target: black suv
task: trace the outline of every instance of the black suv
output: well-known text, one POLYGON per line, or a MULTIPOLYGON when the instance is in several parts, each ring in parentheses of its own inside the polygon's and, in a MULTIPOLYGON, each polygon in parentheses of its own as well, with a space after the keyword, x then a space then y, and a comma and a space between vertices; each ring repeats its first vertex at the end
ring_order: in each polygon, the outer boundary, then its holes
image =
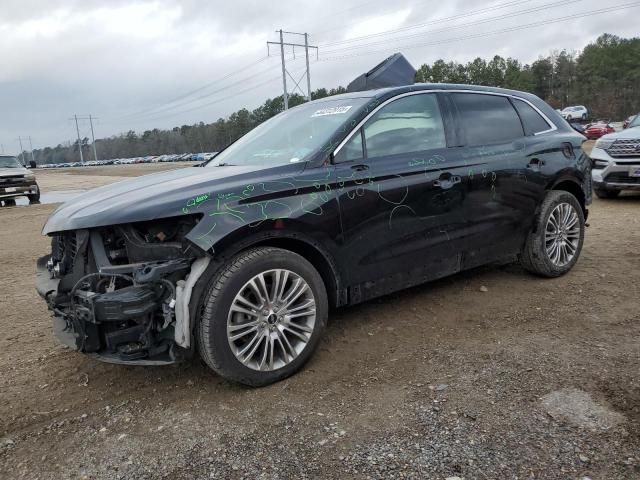
POLYGON ((54 314, 54 327, 60 340, 76 349, 109 362, 146 365, 174 363, 198 353, 211 368, 226 378, 257 387, 279 380, 299 370, 315 349, 325 329, 329 308, 353 304, 506 257, 518 256, 525 269, 545 277, 561 276, 575 265, 583 243, 587 206, 591 201, 590 164, 581 147, 584 137, 574 131, 552 108, 530 93, 462 85, 418 84, 408 86, 342 95, 307 103, 279 114, 242 137, 201 168, 188 168, 138 178, 93 190, 61 206, 50 217, 42 233, 52 237, 52 253, 38 260, 38 289, 54 314))

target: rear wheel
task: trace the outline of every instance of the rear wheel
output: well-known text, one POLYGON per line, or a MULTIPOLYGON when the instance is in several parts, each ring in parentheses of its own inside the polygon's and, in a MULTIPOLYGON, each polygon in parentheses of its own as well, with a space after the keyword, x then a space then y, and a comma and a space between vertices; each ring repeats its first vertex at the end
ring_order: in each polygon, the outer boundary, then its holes
POLYGON ((594 190, 598 198, 605 199, 611 199, 616 198, 620 195, 621 191, 620 190, 604 189, 596 189, 594 190))
POLYGON ((232 259, 215 275, 203 300, 203 309, 197 332, 199 352, 206 364, 220 375, 230 380, 252 386, 263 386, 283 379, 298 371, 310 357, 318 344, 327 322, 328 304, 326 290, 321 277, 312 265, 301 256, 283 249, 265 247, 242 252, 232 259))
POLYGON ((577 199, 571 193, 564 191, 550 191, 543 202, 533 230, 528 237, 520 258, 523 267, 533 273, 548 277, 556 277, 564 274, 570 270, 578 260, 584 240, 585 222, 583 211, 577 199))

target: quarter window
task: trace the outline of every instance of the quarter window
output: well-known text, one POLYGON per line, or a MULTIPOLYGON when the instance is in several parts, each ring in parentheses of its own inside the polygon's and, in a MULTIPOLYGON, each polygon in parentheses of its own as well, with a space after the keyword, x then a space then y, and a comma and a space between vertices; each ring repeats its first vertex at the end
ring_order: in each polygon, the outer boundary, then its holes
POLYGON ((387 105, 374 114, 364 127, 364 134, 367 156, 368 160, 392 155, 405 154, 446 147, 446 141, 444 128, 436 96, 432 94, 416 94, 401 98, 387 105))
POLYGON ((524 126, 525 132, 527 135, 531 135, 548 130, 551 128, 547 121, 530 105, 522 100, 514 99, 513 102, 519 114, 524 126))
POLYGON ((470 146, 506 143, 524 136, 522 125, 516 112, 507 97, 487 94, 463 93, 452 94, 459 113, 459 120, 466 137, 466 145, 470 146))

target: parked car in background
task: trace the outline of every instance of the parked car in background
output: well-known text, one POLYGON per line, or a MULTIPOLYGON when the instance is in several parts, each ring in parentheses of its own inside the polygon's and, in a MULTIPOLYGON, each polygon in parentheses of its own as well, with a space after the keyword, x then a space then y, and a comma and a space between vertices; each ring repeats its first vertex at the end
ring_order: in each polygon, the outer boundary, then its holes
POLYGON ((40 198, 40 191, 34 174, 22 165, 18 159, 14 156, 0 155, 0 200, 11 200, 17 197, 26 196, 30 202, 37 202, 40 198))
POLYGON ((595 144, 591 152, 592 166, 592 177, 595 194, 600 198, 616 198, 623 190, 640 190, 640 114, 633 119, 626 129, 619 132, 608 134, 600 138, 595 144))
POLYGON ((565 119, 569 121, 574 120, 580 120, 584 121, 588 120, 589 114, 588 109, 584 106, 569 106, 562 110, 561 114, 565 119))
POLYGON ((623 129, 629 128, 628 127, 638 115, 637 113, 636 115, 632 115, 627 118, 623 123, 623 129))
POLYGON ((590 140, 594 140, 598 139, 604 135, 614 133, 615 129, 606 121, 599 121, 585 127, 584 131, 584 135, 590 140))
POLYGON ((69 347, 106 361, 134 365, 172 364, 199 354, 206 364, 225 378, 253 386, 270 384, 297 372, 311 356, 324 333, 330 308, 357 304, 381 295, 505 258, 519 258, 525 269, 547 278, 566 274, 576 263, 581 251, 591 194, 590 163, 582 149, 584 137, 573 130, 550 106, 532 94, 495 88, 464 85, 416 84, 408 86, 355 92, 308 102, 272 117, 221 152, 204 167, 175 170, 118 182, 86 193, 56 209, 42 230, 52 241, 51 253, 38 260, 37 288, 54 314, 54 332, 69 347))

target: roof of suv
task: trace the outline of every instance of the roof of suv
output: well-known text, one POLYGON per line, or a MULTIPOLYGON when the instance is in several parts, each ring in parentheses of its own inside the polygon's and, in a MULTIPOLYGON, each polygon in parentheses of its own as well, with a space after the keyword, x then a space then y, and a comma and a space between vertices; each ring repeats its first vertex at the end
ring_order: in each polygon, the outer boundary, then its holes
POLYGON ((382 88, 378 89, 346 93, 320 99, 318 101, 330 99, 367 98, 376 98, 396 93, 399 94, 409 91, 436 90, 458 90, 477 91, 499 93, 526 97, 535 96, 526 92, 519 91, 495 87, 461 84, 437 83, 414 83, 416 84, 402 86, 382 88))

